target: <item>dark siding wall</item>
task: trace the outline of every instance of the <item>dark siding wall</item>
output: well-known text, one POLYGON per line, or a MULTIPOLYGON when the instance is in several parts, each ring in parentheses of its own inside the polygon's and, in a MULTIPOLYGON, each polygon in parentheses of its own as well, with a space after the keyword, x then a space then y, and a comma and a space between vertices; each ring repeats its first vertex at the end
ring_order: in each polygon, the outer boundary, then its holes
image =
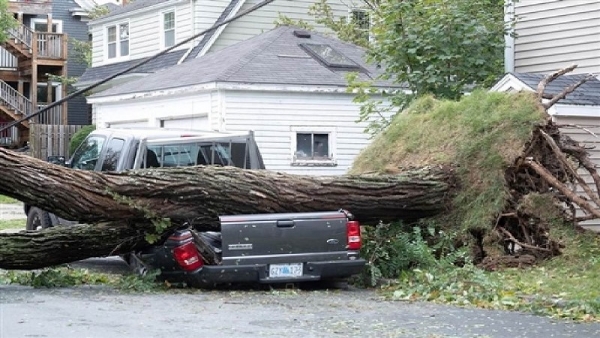
MULTIPOLYGON (((63 32, 68 35, 69 40, 74 39, 88 41, 88 28, 86 22, 82 22, 78 17, 73 17, 69 10, 73 8, 80 7, 72 0, 53 0, 53 19, 62 21, 63 25, 63 32)), ((84 97, 77 97, 68 101, 68 124, 83 125, 91 123, 87 104, 84 97)), ((67 71, 69 77, 78 77, 82 75, 87 66, 81 61, 77 60, 73 51, 73 46, 69 41, 68 60, 68 66, 67 71)))

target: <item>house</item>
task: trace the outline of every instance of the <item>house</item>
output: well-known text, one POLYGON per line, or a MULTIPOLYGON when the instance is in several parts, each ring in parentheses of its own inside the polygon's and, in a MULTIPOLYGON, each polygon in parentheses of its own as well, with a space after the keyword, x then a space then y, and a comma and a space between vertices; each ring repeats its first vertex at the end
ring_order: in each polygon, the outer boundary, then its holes
MULTIPOLYGON (((9 12, 13 13, 18 22, 17 26, 8 32, 9 39, 0 46, 0 128, 13 121, 28 115, 51 102, 61 99, 67 94, 67 88, 59 82, 53 82, 47 74, 59 76, 78 76, 83 74, 86 65, 76 58, 68 39, 72 38, 86 41, 88 37, 87 30, 87 11, 95 6, 94 0, 16 0, 9 2, 9 12)), ((89 109, 84 98, 76 98, 36 118, 34 122, 49 124, 89 124, 89 109)), ((23 145, 29 138, 29 120, 0 133, 0 146, 14 146, 23 145)))
MULTIPOLYGON (((245 11, 261 2, 263 0, 136 0, 125 5, 96 20, 89 22, 89 30, 92 37, 92 66, 86 71, 77 84, 77 88, 83 88, 125 69, 159 52, 191 37, 210 27, 245 11)), ((302 20, 315 26, 316 32, 327 32, 326 28, 316 23, 314 18, 309 14, 309 7, 319 0, 278 0, 266 6, 174 50, 125 75, 119 77, 97 88, 95 92, 101 91, 114 85, 142 77, 152 73, 202 56, 234 44, 275 28, 279 15, 283 14, 292 20, 302 20)), ((354 17, 365 13, 363 0, 330 0, 328 3, 336 17, 354 17)))
MULTIPOLYGON (((303 31, 293 27, 281 26, 262 34, 191 60, 116 86, 88 97, 88 101, 93 107, 94 123, 100 127, 155 127, 210 130, 236 132, 254 131, 267 169, 297 174, 328 175, 345 174, 358 153, 371 141, 364 132, 365 123, 356 123, 361 108, 353 102, 354 95, 347 92, 346 74, 356 71, 362 80, 375 79, 381 72, 381 68, 364 63, 364 49, 317 33, 303 31)), ((401 89, 390 82, 377 80, 375 86, 384 89, 401 89)))
MULTIPOLYGON (((579 126, 562 128, 562 132, 590 148, 591 159, 600 167, 600 141, 597 137, 600 133, 600 57, 600 2, 596 0, 563 1, 559 0, 521 0, 512 2, 507 11, 507 17, 516 16, 515 38, 506 37, 505 64, 507 73, 491 90, 510 92, 517 91, 535 91, 539 82, 546 75, 574 64, 578 65, 574 72, 561 76, 547 87, 545 94, 557 94, 590 73, 596 76, 553 106, 549 112, 555 122, 562 125, 579 126)), ((581 223, 585 226, 600 232, 600 219, 581 223)), ((586 180, 592 181, 588 174, 584 176, 586 180)))

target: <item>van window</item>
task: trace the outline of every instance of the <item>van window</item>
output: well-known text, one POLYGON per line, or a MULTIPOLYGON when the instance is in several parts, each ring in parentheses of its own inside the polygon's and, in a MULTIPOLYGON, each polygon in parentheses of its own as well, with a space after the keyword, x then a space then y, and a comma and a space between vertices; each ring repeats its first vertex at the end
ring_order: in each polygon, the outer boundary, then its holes
POLYGON ((101 171, 117 171, 118 162, 121 156, 123 148, 124 148, 125 140, 117 138, 113 138, 108 144, 107 148, 102 165, 101 171))
POLYGON ((75 169, 88 170, 95 170, 105 139, 103 136, 90 136, 80 145, 75 152, 72 159, 71 163, 71 167, 75 169))

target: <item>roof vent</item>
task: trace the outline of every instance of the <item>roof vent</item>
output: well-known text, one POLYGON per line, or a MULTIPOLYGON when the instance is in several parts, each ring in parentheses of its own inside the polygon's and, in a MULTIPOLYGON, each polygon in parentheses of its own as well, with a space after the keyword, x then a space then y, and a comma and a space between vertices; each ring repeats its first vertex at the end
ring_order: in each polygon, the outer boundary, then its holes
POLYGON ((307 38, 305 39, 311 38, 311 34, 307 31, 303 30, 294 30, 293 33, 296 37, 301 38, 307 38))

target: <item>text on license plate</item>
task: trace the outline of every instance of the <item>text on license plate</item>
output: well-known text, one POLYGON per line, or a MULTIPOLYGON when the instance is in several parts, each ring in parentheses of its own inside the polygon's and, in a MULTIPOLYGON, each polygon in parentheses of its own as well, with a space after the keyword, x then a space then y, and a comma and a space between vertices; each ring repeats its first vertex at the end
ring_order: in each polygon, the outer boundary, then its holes
POLYGON ((291 263, 289 264, 271 264, 269 267, 269 277, 273 278, 282 277, 298 277, 303 275, 303 263, 291 263))

